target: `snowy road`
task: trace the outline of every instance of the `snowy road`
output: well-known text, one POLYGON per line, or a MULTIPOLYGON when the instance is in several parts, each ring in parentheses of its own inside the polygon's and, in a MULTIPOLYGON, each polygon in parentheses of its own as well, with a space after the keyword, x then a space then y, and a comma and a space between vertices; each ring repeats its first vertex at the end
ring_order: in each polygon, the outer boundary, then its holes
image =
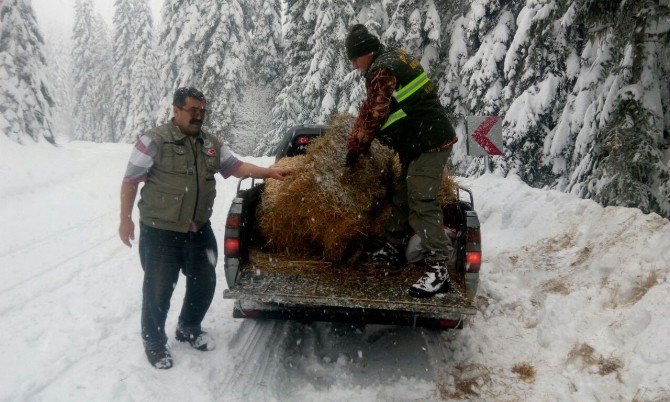
MULTIPOLYGON (((176 367, 167 371, 154 370, 146 363, 139 335, 141 272, 136 248, 126 249, 117 238, 119 184, 131 148, 127 145, 72 142, 59 148, 38 145, 25 147, 1 139, 0 168, 4 178, 0 186, 2 237, 0 244, 0 400, 88 401, 93 400, 439 400, 443 399, 600 400, 670 400, 670 283, 670 222, 655 215, 644 215, 634 209, 608 208, 558 192, 531 189, 515 178, 483 177, 462 182, 473 189, 482 225, 484 260, 481 289, 477 301, 479 312, 467 328, 455 334, 377 325, 359 328, 339 324, 233 320, 230 301, 220 298, 226 282, 219 263, 217 295, 203 324, 219 345, 215 351, 202 353, 170 340, 176 367)), ((223 219, 237 183, 219 178, 213 226, 219 242, 223 241, 223 219)), ((182 278, 175 292, 167 324, 172 336, 184 291, 182 278)), ((255 159, 256 163, 268 164, 270 159, 255 159)))

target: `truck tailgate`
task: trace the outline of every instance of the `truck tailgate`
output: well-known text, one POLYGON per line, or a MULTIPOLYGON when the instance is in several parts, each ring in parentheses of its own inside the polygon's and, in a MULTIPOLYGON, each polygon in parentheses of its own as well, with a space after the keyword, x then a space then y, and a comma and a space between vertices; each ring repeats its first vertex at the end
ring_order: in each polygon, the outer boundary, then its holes
POLYGON ((411 298, 407 293, 407 288, 423 274, 423 268, 419 266, 408 266, 398 275, 385 275, 381 269, 368 265, 334 267, 329 263, 316 260, 304 261, 295 261, 287 256, 256 251, 251 254, 250 261, 240 270, 235 287, 224 291, 224 298, 276 304, 287 306, 311 308, 316 307, 333 307, 358 309, 384 310, 417 313, 430 317, 440 317, 446 314, 457 314, 474 315, 476 311, 466 294, 461 274, 455 272, 451 273, 454 286, 448 291, 427 299, 411 298))

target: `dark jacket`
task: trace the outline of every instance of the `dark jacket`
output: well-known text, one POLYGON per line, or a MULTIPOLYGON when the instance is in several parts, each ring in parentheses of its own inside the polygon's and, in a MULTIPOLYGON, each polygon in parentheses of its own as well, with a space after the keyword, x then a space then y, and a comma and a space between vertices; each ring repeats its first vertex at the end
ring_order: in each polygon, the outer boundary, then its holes
POLYGON ((381 127, 376 137, 382 143, 390 147, 398 152, 403 163, 407 163, 415 159, 423 153, 447 143, 456 141, 456 134, 437 96, 437 86, 428 78, 419 61, 411 56, 401 49, 382 49, 376 56, 366 74, 367 81, 375 70, 381 68, 388 70, 396 77, 397 82, 396 87, 392 100, 388 119, 381 127))

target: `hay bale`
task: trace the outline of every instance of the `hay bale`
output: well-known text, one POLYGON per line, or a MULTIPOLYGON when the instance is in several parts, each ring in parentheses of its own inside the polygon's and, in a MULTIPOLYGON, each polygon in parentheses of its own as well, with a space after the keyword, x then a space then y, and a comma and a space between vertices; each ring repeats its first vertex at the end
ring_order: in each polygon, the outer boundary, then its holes
MULTIPOLYGON (((392 188, 401 168, 397 154, 374 140, 369 154, 362 155, 354 169, 345 168, 346 143, 355 119, 351 114, 342 114, 333 119, 325 133, 308 146, 306 154, 280 160, 273 166, 294 168, 296 173, 283 181, 267 179, 257 215, 260 229, 270 248, 286 252, 296 257, 313 256, 316 251, 331 261, 342 261, 350 251, 349 246, 360 244, 369 236, 378 237, 383 235, 385 222, 390 213, 390 199, 392 188)), ((439 196, 441 206, 454 205, 458 200, 458 187, 449 172, 445 170, 439 196)))
POLYGON ((387 186, 393 182, 396 172, 392 171, 394 154, 391 150, 375 142, 369 154, 361 156, 354 170, 345 167, 346 143, 355 119, 351 114, 344 114, 335 117, 324 134, 309 146, 305 155, 281 159, 275 166, 292 166, 297 172, 282 182, 271 179, 267 180, 257 216, 262 234, 268 239, 268 245, 298 255, 312 254, 319 249, 327 259, 338 261, 342 258, 348 245, 366 236, 377 217, 385 204, 384 199, 387 193, 387 186))
POLYGON ((444 208, 450 205, 454 204, 458 202, 458 185, 455 181, 451 173, 448 169, 445 169, 442 180, 439 195, 440 205, 444 208))

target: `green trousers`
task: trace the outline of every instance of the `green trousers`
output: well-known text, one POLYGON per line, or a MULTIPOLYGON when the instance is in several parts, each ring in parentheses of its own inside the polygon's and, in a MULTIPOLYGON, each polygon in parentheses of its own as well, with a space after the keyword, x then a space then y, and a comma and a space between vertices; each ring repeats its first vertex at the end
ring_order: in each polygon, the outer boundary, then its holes
POLYGON ((439 204, 439 194, 444 170, 450 155, 450 149, 439 152, 423 153, 415 160, 403 167, 396 187, 393 194, 391 215, 385 225, 385 233, 387 241, 396 246, 401 246, 404 242, 407 234, 412 230, 420 236, 424 256, 447 261, 450 265, 454 263, 455 250, 444 230, 442 209, 439 204))

